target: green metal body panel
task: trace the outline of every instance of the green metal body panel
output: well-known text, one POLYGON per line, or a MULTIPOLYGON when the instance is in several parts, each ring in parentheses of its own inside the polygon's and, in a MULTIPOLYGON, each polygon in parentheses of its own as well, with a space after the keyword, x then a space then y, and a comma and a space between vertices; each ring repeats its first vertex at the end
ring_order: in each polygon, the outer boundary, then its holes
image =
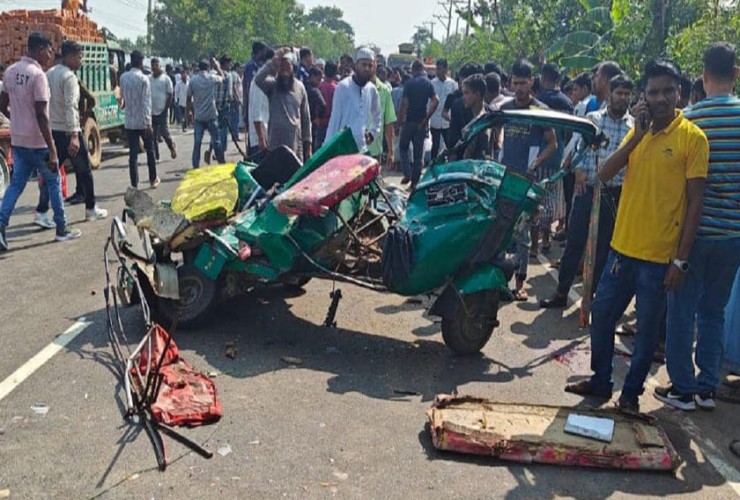
MULTIPOLYGON (((522 213, 533 213, 543 190, 528 179, 495 162, 478 160, 462 160, 439 165, 427 171, 409 200, 407 210, 399 223, 400 227, 407 229, 413 242, 414 260, 410 275, 404 282, 394 284, 393 292, 403 295, 416 295, 442 286, 445 282, 463 280, 457 288, 471 294, 486 288, 476 288, 489 281, 498 288, 503 277, 499 271, 495 276, 491 274, 490 266, 479 267, 470 274, 459 275, 497 217, 498 199, 505 198, 517 203, 516 221, 522 213), (457 200, 438 203, 430 193, 446 185, 459 187, 457 200)), ((503 251, 510 243, 514 227, 512 222, 497 251, 503 251)))
POLYGON ((82 66, 75 72, 82 83, 96 99, 96 105, 93 111, 94 116, 101 132, 111 129, 124 126, 124 111, 120 108, 111 84, 109 60, 109 50, 119 50, 114 47, 104 43, 80 42, 84 48, 82 66))
MULTIPOLYGON (((222 270, 247 272, 255 275, 255 280, 273 280, 286 273, 300 271, 296 266, 305 261, 296 247, 291 238, 308 254, 314 252, 343 227, 336 213, 330 212, 323 217, 303 216, 287 216, 279 212, 271 201, 259 212, 256 207, 250 209, 239 215, 233 223, 213 231, 227 241, 233 250, 238 251, 239 241, 243 241, 259 249, 263 255, 243 262, 230 254, 222 270)), ((359 152, 350 130, 346 129, 330 140, 311 157, 281 189, 288 189, 333 157, 359 152)), ((339 203, 335 209, 347 220, 352 219, 367 202, 367 197, 359 193, 355 193, 339 203)), ((248 172, 252 165, 238 164, 236 173, 240 186, 240 199, 247 198, 257 184, 248 172)), ((196 266, 205 272, 196 261, 196 266)))
POLYGON ((470 295, 485 290, 493 290, 497 289, 508 290, 508 283, 504 274, 500 268, 492 265, 486 265, 476 269, 473 273, 455 280, 454 284, 458 291, 464 295, 470 295))

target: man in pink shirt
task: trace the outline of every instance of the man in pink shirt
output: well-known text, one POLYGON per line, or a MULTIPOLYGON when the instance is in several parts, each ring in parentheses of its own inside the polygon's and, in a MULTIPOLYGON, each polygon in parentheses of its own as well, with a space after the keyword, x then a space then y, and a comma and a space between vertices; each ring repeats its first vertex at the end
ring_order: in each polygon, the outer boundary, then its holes
POLYGON ((53 210, 56 227, 56 241, 66 241, 79 238, 81 234, 80 230, 68 228, 63 203, 57 153, 51 131, 48 107, 50 96, 50 89, 42 66, 48 66, 52 59, 52 44, 45 35, 35 32, 28 37, 28 52, 20 61, 9 67, 5 74, 3 90, 0 94, 0 112, 11 118, 11 141, 14 165, 13 177, 0 206, 0 251, 7 251, 6 229, 12 212, 32 173, 37 172, 46 185, 53 210))
POLYGON ((325 64, 325 79, 319 84, 319 89, 324 99, 326 106, 324 117, 317 119, 316 144, 316 150, 324 143, 329 122, 333 108, 333 100, 337 85, 336 77, 338 70, 336 63, 330 61, 325 64))

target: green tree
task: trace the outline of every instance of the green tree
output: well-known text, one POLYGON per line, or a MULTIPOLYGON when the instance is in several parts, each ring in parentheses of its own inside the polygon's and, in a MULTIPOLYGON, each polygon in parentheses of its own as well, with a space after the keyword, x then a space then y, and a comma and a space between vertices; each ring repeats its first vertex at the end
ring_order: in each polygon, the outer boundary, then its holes
POLYGON ((146 40, 146 36, 139 36, 133 41, 128 38, 117 39, 117 40, 121 47, 125 52, 129 53, 135 50, 138 50, 145 54, 148 53, 146 40))
POLYGON ((354 44, 354 37, 355 35, 353 27, 343 19, 344 14, 343 10, 337 7, 318 6, 311 9, 305 19, 305 23, 307 27, 312 27, 325 28, 335 33, 343 33, 350 42, 354 44))
POLYGON ((328 60, 338 61, 342 54, 347 53, 352 53, 354 48, 354 44, 345 31, 334 31, 325 27, 313 26, 307 26, 298 35, 296 42, 298 46, 311 48, 316 57, 328 60))
POLYGON ((545 61, 555 61, 574 72, 588 68, 597 61, 610 59, 615 60, 631 74, 636 75, 648 59, 666 55, 676 58, 682 66, 695 74, 701 64, 701 53, 710 41, 722 39, 737 42, 740 20, 738 0, 507 0, 474 0, 469 8, 458 9, 457 15, 471 27, 469 36, 454 35, 443 41, 442 52, 456 67, 467 61, 484 62, 494 60, 508 66, 517 57, 527 57, 537 65, 545 61))
POLYGON ((668 55, 681 65, 682 70, 696 76, 701 74, 703 53, 707 46, 716 41, 727 41, 736 44, 740 39, 740 14, 738 10, 740 2, 722 2, 718 0, 712 0, 710 8, 705 10, 697 21, 687 26, 669 38, 667 46, 668 55))
POLYGON ((227 53, 237 60, 246 60, 250 54, 252 41, 262 40, 272 44, 290 44, 303 19, 303 9, 293 0, 220 0, 216 2, 202 2, 195 0, 160 0, 152 15, 153 51, 162 55, 189 60, 195 60, 211 53, 218 54, 227 53))

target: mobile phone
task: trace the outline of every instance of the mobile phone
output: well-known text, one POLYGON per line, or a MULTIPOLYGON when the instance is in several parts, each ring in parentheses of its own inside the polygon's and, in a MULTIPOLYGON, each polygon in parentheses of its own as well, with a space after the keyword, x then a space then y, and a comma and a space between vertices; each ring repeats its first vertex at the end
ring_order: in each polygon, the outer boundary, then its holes
MULTIPOLYGON (((650 124, 650 116, 648 112, 644 112, 640 114, 639 118, 641 126, 643 130, 647 130, 650 124)), ((639 100, 638 104, 639 103, 644 103, 645 101, 645 96, 644 92, 641 92, 639 100)))

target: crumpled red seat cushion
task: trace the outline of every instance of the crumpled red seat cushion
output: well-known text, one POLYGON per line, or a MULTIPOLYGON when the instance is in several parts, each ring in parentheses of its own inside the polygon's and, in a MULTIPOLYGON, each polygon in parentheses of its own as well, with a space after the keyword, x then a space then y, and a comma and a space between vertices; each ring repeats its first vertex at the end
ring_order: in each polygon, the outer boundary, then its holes
POLYGON ((373 158, 359 154, 336 157, 330 160, 293 186, 275 198, 274 202, 278 210, 285 215, 306 215, 321 216, 329 209, 356 191, 367 185, 380 174, 380 163, 373 158))
POLYGON ((167 348, 169 333, 160 326, 155 324, 151 333, 153 345, 151 360, 146 348, 142 351, 137 364, 132 369, 145 377, 148 363, 151 370, 156 370, 162 353, 167 346, 160 372, 162 379, 161 386, 156 400, 151 407, 153 417, 159 422, 173 426, 197 426, 217 421, 221 418, 223 411, 213 380, 196 370, 180 356, 179 350, 173 340, 167 348))

